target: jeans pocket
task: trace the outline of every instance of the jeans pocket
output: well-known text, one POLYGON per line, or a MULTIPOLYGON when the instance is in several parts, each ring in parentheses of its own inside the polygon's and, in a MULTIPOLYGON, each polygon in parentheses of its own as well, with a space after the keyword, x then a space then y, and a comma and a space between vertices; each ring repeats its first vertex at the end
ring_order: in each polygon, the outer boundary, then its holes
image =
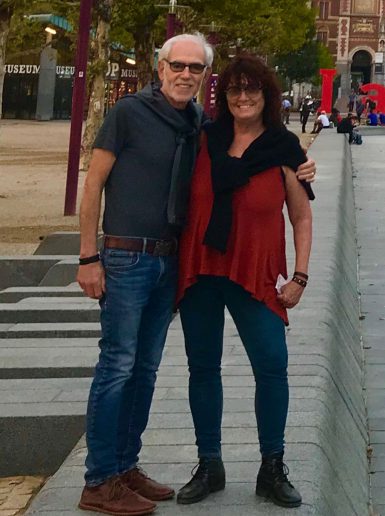
POLYGON ((136 266, 139 262, 141 253, 115 249, 104 250, 103 257, 103 263, 104 267, 107 271, 116 272, 123 272, 128 270, 136 266))

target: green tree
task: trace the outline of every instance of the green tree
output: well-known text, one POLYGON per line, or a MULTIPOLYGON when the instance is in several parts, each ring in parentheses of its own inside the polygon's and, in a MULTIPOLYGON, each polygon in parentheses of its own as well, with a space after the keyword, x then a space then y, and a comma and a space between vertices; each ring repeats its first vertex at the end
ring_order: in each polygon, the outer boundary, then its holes
POLYGON ((322 43, 313 40, 309 41, 298 50, 289 54, 281 55, 275 58, 274 64, 278 66, 281 75, 283 75, 289 79, 291 83, 296 82, 313 82, 318 75, 319 68, 327 68, 333 66, 333 60, 327 48, 322 43))
POLYGON ((89 101, 87 117, 85 128, 82 140, 82 168, 87 169, 91 158, 91 147, 104 116, 105 90, 105 78, 107 70, 110 53, 110 40, 109 35, 112 16, 113 0, 97 0, 94 4, 94 9, 93 13, 95 18, 96 30, 93 34, 91 41, 89 59, 89 64, 87 72, 89 94, 89 101))
POLYGON ((2 0, 0 3, 0 119, 2 115, 2 99, 4 79, 5 74, 4 69, 5 63, 6 49, 11 23, 12 17, 16 9, 21 7, 26 3, 22 0, 18 1, 20 2, 9 0, 2 0))

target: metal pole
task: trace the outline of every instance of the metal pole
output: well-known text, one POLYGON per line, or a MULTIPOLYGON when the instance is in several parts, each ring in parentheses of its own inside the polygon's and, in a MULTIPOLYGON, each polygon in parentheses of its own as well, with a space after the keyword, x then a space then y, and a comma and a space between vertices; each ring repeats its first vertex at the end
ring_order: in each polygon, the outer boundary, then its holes
POLYGON ((170 12, 167 15, 167 40, 171 38, 175 35, 176 23, 176 13, 170 12))
POLYGON ((93 0, 81 0, 80 8, 79 23, 75 68, 75 74, 72 99, 71 124, 67 174, 64 216, 75 215, 78 183, 80 152, 82 128, 84 109, 84 104, 86 85, 86 74, 91 16, 93 0))

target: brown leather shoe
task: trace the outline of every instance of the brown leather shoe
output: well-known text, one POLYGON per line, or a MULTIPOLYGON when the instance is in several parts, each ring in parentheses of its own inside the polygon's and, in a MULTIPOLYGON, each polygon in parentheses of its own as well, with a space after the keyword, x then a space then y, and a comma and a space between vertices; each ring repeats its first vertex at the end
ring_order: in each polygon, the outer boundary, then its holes
POLYGON ((80 509, 95 511, 103 513, 121 516, 138 516, 150 514, 155 510, 156 504, 141 496, 137 493, 128 488, 126 484, 122 482, 121 477, 115 476, 102 484, 94 487, 85 486, 83 490, 79 504, 80 509))
POLYGON ((158 483, 150 478, 139 468, 134 468, 121 476, 123 482, 132 490, 138 493, 142 496, 153 501, 158 501, 167 500, 173 498, 176 492, 171 487, 158 483))

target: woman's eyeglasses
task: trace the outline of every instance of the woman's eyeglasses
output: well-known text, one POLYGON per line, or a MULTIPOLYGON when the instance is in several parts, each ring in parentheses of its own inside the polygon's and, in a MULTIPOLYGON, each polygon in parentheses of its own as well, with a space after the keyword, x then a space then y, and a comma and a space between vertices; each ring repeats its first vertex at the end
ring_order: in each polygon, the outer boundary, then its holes
POLYGON ((258 84, 259 85, 252 84, 248 84, 244 86, 229 86, 225 91, 227 96, 233 98, 241 96, 242 92, 245 92, 247 95, 252 96, 256 96, 260 94, 262 90, 262 86, 258 84))
POLYGON ((200 63, 185 63, 177 61, 173 61, 171 62, 166 59, 165 60, 169 65, 171 70, 176 73, 179 73, 184 71, 186 67, 187 67, 192 74, 201 74, 207 67, 207 65, 200 63))

